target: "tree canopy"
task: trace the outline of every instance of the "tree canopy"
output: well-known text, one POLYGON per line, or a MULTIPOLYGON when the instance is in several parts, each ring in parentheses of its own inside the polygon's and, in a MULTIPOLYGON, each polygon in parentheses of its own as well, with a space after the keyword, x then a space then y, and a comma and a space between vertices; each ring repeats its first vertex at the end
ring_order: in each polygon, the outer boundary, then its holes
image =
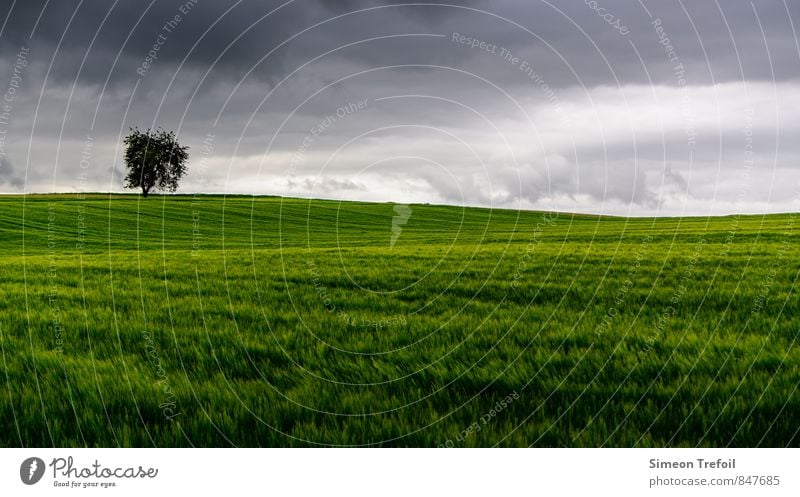
POLYGON ((134 127, 125 139, 125 161, 128 173, 125 179, 125 188, 141 188, 143 197, 147 197, 152 190, 175 192, 180 180, 187 170, 188 151, 189 147, 180 145, 177 141, 174 132, 159 129, 142 131, 134 127))

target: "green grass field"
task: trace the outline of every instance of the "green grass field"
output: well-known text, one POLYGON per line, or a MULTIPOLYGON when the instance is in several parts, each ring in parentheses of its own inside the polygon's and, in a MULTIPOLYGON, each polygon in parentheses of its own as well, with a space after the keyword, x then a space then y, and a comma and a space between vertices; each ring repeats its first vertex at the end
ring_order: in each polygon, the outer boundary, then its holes
POLYGON ((430 446, 800 446, 800 312, 798 287, 800 226, 793 215, 637 219, 421 205, 394 210, 395 205, 262 197, 91 195, 0 196, 0 345, 4 375, 0 379, 0 446, 280 446, 335 445, 430 446))

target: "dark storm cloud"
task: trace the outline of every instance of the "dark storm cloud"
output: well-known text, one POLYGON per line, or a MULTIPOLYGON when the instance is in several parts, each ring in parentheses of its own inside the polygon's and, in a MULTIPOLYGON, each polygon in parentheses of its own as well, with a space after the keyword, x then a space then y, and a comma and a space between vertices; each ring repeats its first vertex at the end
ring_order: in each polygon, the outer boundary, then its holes
POLYGON ((32 45, 42 59, 54 62, 49 76, 57 80, 72 80, 80 74, 80 82, 87 84, 103 83, 107 78, 113 83, 132 82, 142 75, 135 73, 155 44, 158 48, 153 67, 163 73, 171 73, 183 62, 186 68, 216 66, 211 78, 238 78, 253 68, 255 75, 268 79, 294 67, 296 61, 286 62, 289 54, 302 58, 320 53, 324 49, 383 34, 393 26, 413 28, 414 23, 429 25, 446 16, 449 8, 433 6, 392 7, 386 2, 305 0, 287 1, 258 1, 154 0, 138 2, 95 0, 61 0, 57 2, 33 0, 13 3, 0 44, 6 54, 22 45, 32 45), (319 23, 323 24, 290 42, 292 36, 319 23), (274 52, 266 62, 260 63, 261 58, 283 43, 285 47, 274 52), (346 15, 357 10, 365 11, 359 14, 346 15))
POLYGON ((419 200, 512 204, 516 197, 533 205, 548 198, 589 199, 588 209, 606 199, 652 208, 663 190, 701 192, 687 173, 720 168, 740 172, 748 111, 756 122, 751 134, 758 160, 791 172, 800 144, 788 138, 796 129, 787 117, 797 108, 800 56, 793 26, 800 24, 800 4, 780 1, 651 0, 543 1, 415 1, 329 0, 265 1, 157 0, 153 1, 3 0, 7 18, 0 40, 0 94, 20 46, 31 47, 31 63, 14 105, 8 152, 29 170, 16 170, 15 188, 27 176, 29 189, 55 188, 73 189, 86 139, 93 139, 92 166, 99 189, 120 188, 120 136, 131 126, 172 128, 195 152, 209 133, 215 135, 213 166, 202 176, 187 176, 186 189, 280 192, 285 186, 343 196, 359 194, 390 197, 396 184, 431 196, 419 200), (338 119, 313 139, 299 168, 291 167, 291 158, 312 129, 343 106, 368 100, 365 110, 338 119), (364 167, 388 157, 397 162, 380 174, 361 174, 364 167), (438 169, 405 156, 425 157, 439 165, 438 169), (366 136, 337 152, 347 141, 366 132, 366 136), (325 171, 320 170, 333 153, 338 155, 325 171), (696 144, 686 147, 690 134, 697 133, 696 144), (397 125, 423 125, 423 131, 397 125))
MULTIPOLYGON (((40 60, 53 61, 53 67, 50 76, 56 80, 71 80, 76 77, 82 60, 87 59, 80 73, 80 82, 87 84, 103 83, 108 77, 112 83, 133 82, 142 75, 136 72, 153 46, 159 46, 151 70, 171 74, 187 55, 187 67, 207 67, 219 57, 217 74, 232 78, 247 70, 262 55, 309 22, 327 14, 317 2, 295 2, 267 16, 284 2, 241 2, 174 0, 123 2, 65 0, 56 2, 33 1, 16 2, 2 38, 4 50, 15 50, 19 45, 30 44, 39 55, 40 60), (232 47, 223 55, 226 48, 233 43, 232 47)), ((277 53, 265 70, 280 71, 282 67, 281 54, 277 53)))
MULTIPOLYGON (((294 2, 254 1, 161 0, 137 2, 110 2, 106 0, 62 0, 55 2, 30 0, 13 2, 0 45, 7 56, 21 45, 31 44, 42 60, 54 60, 50 78, 72 81, 86 56, 79 81, 88 84, 137 80, 136 71, 160 35, 164 37, 152 69, 169 74, 188 56, 185 67, 206 69, 216 61, 217 66, 211 77, 238 78, 254 67, 265 54, 295 34, 318 23, 341 16, 302 35, 275 52, 268 61, 255 67, 254 73, 267 79, 278 75, 326 49, 376 36, 412 32, 463 33, 518 52, 549 74, 548 82, 554 86, 627 82, 647 82, 648 76, 664 83, 673 80, 668 50, 661 44, 653 23, 657 20, 678 59, 697 84, 734 79, 773 78, 782 79, 798 77, 797 52, 791 23, 800 7, 760 1, 751 6, 749 2, 648 2, 646 11, 636 1, 608 0, 599 2, 605 15, 619 21, 630 32, 624 36, 584 2, 540 2, 518 1, 488 2, 421 2, 434 5, 395 5, 403 2, 299 0, 294 2), (162 28, 178 14, 181 21, 168 32, 162 28)), ((376 47, 369 45, 341 52, 340 56, 373 65, 390 54, 405 53, 402 39, 376 47)), ((443 43, 426 49, 424 62, 460 64, 478 54, 443 43)))

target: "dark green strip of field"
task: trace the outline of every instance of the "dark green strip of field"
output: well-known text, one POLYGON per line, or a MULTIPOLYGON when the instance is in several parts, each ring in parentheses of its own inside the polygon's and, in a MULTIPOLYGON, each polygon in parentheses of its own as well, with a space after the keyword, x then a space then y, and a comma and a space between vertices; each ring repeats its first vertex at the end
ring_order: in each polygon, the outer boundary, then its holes
POLYGON ((0 361, 0 446, 288 446, 325 445, 440 446, 800 446, 800 312, 798 287, 800 224, 794 215, 637 219, 439 206, 344 202, 267 197, 87 195, 0 196, 0 361))

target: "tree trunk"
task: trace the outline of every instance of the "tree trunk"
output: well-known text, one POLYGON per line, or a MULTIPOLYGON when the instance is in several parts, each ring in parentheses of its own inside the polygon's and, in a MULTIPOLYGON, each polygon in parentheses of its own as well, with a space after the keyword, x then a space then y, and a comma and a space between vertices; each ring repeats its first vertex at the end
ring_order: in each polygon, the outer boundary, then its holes
POLYGON ((147 197, 149 192, 149 188, 147 188, 143 186, 142 188, 142 192, 143 198, 145 198, 147 197))

